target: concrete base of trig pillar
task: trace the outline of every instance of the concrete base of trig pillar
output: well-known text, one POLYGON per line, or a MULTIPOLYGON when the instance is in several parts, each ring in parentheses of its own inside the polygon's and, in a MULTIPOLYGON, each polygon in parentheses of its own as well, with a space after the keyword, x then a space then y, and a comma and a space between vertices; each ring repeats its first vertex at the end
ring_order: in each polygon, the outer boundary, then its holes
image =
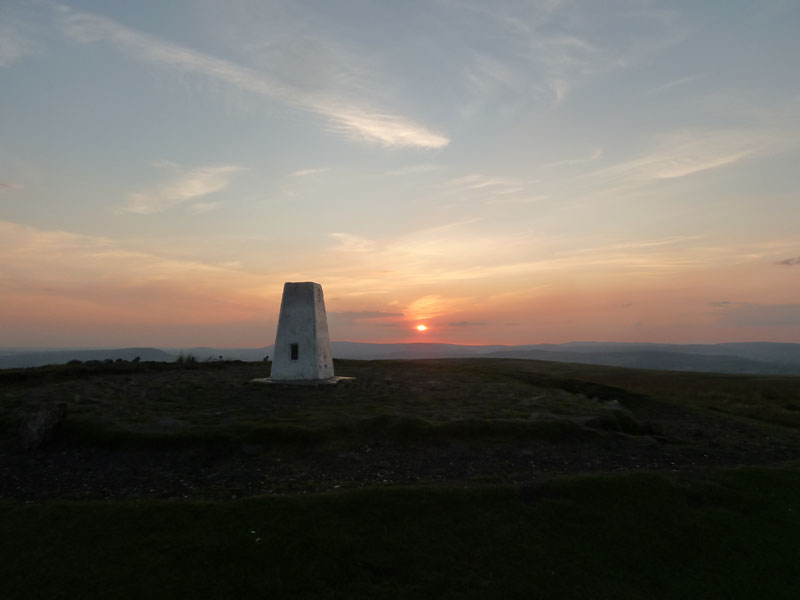
POLYGON ((322 287, 318 283, 308 282, 286 282, 284 286, 273 356, 270 381, 293 383, 326 381, 334 378, 334 370, 322 287))
POLYGON ((294 385, 317 386, 336 385, 340 383, 345 383, 355 381, 356 377, 335 376, 327 379, 313 380, 276 380, 272 378, 258 378, 250 380, 251 383, 281 385, 294 385))

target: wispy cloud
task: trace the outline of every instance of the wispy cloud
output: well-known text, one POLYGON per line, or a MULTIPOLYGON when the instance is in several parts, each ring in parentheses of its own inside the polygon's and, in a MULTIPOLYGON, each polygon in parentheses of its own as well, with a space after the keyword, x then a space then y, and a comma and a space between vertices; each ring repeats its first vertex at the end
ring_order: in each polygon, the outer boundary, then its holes
MULTIPOLYGON (((245 167, 230 165, 201 167, 185 170, 173 165, 161 164, 161 168, 167 168, 172 172, 169 180, 151 189, 131 193, 126 204, 121 210, 144 215, 159 213, 192 200, 223 190, 228 187, 233 176, 245 167)), ((194 204, 191 208, 193 212, 206 212, 217 207, 216 203, 202 202, 194 204)))
POLYGON ((405 313, 399 312, 377 311, 345 311, 343 312, 333 313, 355 319, 369 319, 393 317, 403 317, 405 313))
POLYGON ((800 257, 795 257, 776 262, 777 265, 786 266, 800 266, 800 257))
POLYGON ((422 297, 418 298, 409 304, 405 312, 410 316, 412 320, 423 320, 435 318, 452 311, 452 308, 459 303, 458 299, 450 298, 446 298, 438 294, 430 294, 422 297))
POLYGON ((510 60, 505 56, 491 56, 473 51, 472 57, 462 69, 464 84, 467 94, 468 102, 460 108, 460 112, 465 117, 471 117, 493 104, 493 109, 502 111, 508 106, 513 107, 520 98, 525 96, 526 90, 531 96, 536 94, 535 85, 528 80, 526 72, 518 64, 519 60, 510 60))
POLYGON ((324 173, 329 171, 331 168, 309 168, 295 171, 289 174, 290 177, 302 177, 324 173))
POLYGON ((37 45, 26 33, 27 26, 12 14, 5 13, 0 10, 0 68, 9 66, 24 57, 39 54, 39 49, 37 45))
MULTIPOLYGON (((453 289, 476 286, 501 290, 540 287, 565 278, 572 280, 601 280, 608 282, 644 281, 683 276, 713 268, 752 264, 749 247, 715 246, 712 241, 699 236, 674 236, 633 241, 622 239, 600 243, 587 241, 581 248, 567 243, 559 236, 491 231, 480 221, 462 221, 418 231, 373 244, 360 238, 330 248, 324 255, 318 269, 338 278, 339 292, 365 290, 425 290, 427 294, 444 286, 453 289)), ((406 314, 418 315, 406 307, 406 314)), ((428 314, 416 306, 420 315, 428 314)))
POLYGON ((673 80, 650 89, 642 93, 641 96, 649 96, 658 94, 674 88, 684 86, 706 78, 706 74, 697 74, 673 80))
POLYGON ((516 95, 518 103, 543 102, 550 107, 559 107, 574 89, 597 76, 641 63, 665 48, 686 38, 686 29, 681 23, 677 12, 646 6, 632 10, 628 3, 607 3, 601 6, 596 4, 555 1, 528 2, 441 0, 448 9, 447 17, 450 22, 458 22, 460 28, 471 32, 473 38, 488 41, 481 45, 482 52, 474 54, 463 70, 464 84, 472 97, 463 113, 470 115, 490 98, 503 98, 508 105, 516 95), (602 36, 602 31, 617 30, 621 34, 614 36, 602 36), (494 43, 500 37, 505 42, 501 46, 494 43))
POLYGON ((539 168, 546 169, 556 168, 591 163, 597 161, 603 156, 603 148, 597 148, 588 156, 545 163, 539 168))
POLYGON ((24 185, 19 183, 10 183, 0 182, 0 193, 7 192, 14 190, 19 190, 24 188, 24 185))
POLYGON ((364 310, 362 311, 328 311, 328 315, 332 322, 339 324, 354 324, 359 321, 365 320, 370 321, 378 321, 386 319, 396 319, 404 317, 404 313, 400 312, 394 312, 378 310, 364 310))
POLYGON ((376 247, 376 243, 373 241, 363 237, 347 233, 338 232, 330 233, 330 237, 338 242, 336 249, 341 251, 352 252, 372 252, 376 247))
POLYGON ((361 99, 308 90, 280 81, 262 72, 133 30, 111 19, 62 7, 62 19, 64 30, 69 37, 80 43, 105 43, 144 62, 170 69, 201 75, 232 86, 238 89, 280 101, 292 107, 313 112, 329 120, 329 128, 348 137, 388 146, 428 148, 442 148, 450 142, 448 138, 405 117, 372 107, 361 99))
POLYGON ((448 327, 466 327, 481 326, 485 326, 488 324, 485 322, 479 322, 461 321, 456 322, 452 322, 448 323, 448 327))
POLYGON ((201 214, 215 210, 221 205, 217 202, 197 202, 189 205, 189 211, 193 214, 201 214))
POLYGON ((642 156, 587 174, 594 177, 608 177, 618 181, 675 179, 733 164, 755 155, 774 150, 791 142, 786 135, 771 131, 754 129, 752 130, 718 131, 689 131, 671 134, 662 138, 651 151, 644 153, 642 156))
POLYGON ((439 188, 445 197, 453 197, 459 202, 472 199, 476 199, 488 205, 524 204, 539 201, 546 197, 541 194, 532 193, 530 187, 537 181, 519 179, 511 177, 493 176, 481 174, 470 174, 453 178, 442 183, 439 188))
POLYGON ((412 175, 424 174, 438 171, 444 168, 442 165, 430 164, 423 164, 419 165, 413 165, 391 170, 386 172, 385 175, 395 176, 412 175))
POLYGON ((480 174, 471 174, 451 179, 444 183, 442 187, 452 190, 464 191, 465 190, 490 190, 494 193, 508 193, 508 189, 515 190, 520 188, 520 181, 512 178, 497 177, 480 174))
POLYGON ((250 317, 263 311, 263 298, 252 292, 263 280, 232 267, 160 256, 153 252, 136 249, 106 237, 82 235, 60 230, 46 230, 0 220, 0 309, 0 315, 15 315, 9 306, 19 306, 25 313, 38 314, 37 319, 64 318, 67 323, 82 318, 101 320, 112 314, 114 323, 131 320, 135 322, 218 322, 244 314, 250 317))

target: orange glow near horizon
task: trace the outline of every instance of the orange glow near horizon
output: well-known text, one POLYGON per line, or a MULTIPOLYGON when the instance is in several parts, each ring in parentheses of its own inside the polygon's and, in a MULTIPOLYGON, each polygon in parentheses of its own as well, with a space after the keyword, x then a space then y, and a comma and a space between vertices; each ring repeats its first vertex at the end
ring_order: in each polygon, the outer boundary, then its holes
MULTIPOLYGON (((359 277, 359 272, 372 273, 369 253, 335 256, 335 264, 323 265, 333 283, 324 281, 333 341, 376 343, 434 343, 476 345, 510 345, 577 341, 699 343, 762 341, 797 343, 800 338, 800 315, 794 274, 796 249, 788 242, 756 260, 747 246, 733 248, 724 260, 714 256, 715 249, 696 249, 707 267, 665 250, 662 263, 640 265, 641 255, 595 254, 591 265, 557 259, 524 265, 530 278, 521 283, 517 267, 509 271, 504 267, 450 280, 444 293, 441 281, 429 282, 429 264, 401 267, 398 262, 391 278, 359 277)), ((273 342, 283 282, 315 278, 290 272, 264 274, 244 267, 161 255, 149 248, 133 249, 104 238, 20 225, 0 219, 0 342, 7 347, 194 347, 264 347, 273 342)))

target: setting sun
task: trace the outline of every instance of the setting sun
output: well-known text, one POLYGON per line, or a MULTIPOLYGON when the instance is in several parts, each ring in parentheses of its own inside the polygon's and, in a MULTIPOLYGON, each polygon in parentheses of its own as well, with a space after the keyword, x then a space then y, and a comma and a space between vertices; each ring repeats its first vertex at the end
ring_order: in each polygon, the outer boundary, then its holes
POLYGON ((416 329, 421 332, 424 331, 425 331, 428 329, 426 325, 421 324, 416 326, 416 329))

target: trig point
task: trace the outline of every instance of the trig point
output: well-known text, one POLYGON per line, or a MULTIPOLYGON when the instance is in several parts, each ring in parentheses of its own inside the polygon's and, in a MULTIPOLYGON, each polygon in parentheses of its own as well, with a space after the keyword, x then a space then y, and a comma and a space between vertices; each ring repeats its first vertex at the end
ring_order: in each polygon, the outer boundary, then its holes
POLYGON ((274 382, 317 382, 334 379, 334 372, 323 292, 320 284, 312 282, 285 282, 284 287, 275 342, 270 380, 274 382))

